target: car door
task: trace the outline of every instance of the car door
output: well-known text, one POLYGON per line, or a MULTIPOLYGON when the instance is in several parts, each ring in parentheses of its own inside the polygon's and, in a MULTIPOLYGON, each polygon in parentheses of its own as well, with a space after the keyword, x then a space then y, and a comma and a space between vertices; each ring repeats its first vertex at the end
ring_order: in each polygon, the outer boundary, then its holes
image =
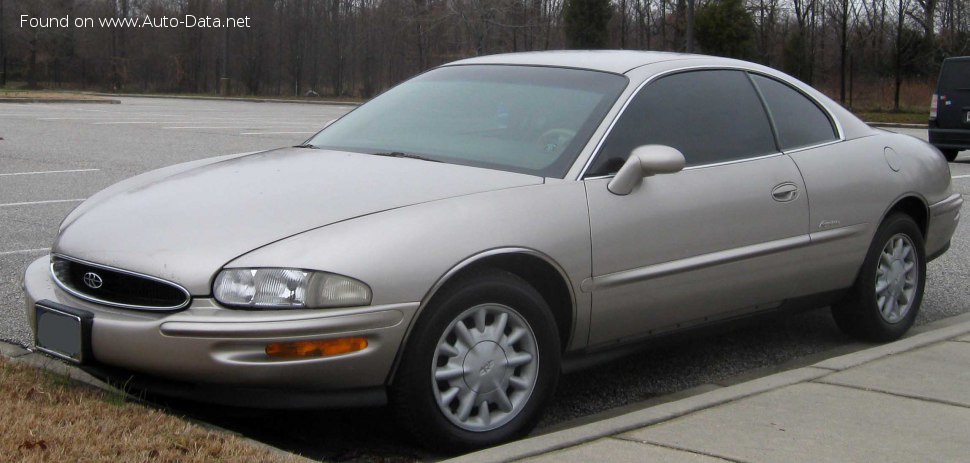
POLYGON ((584 282, 582 290, 592 293, 590 345, 649 335, 778 305, 794 287, 799 257, 789 251, 807 243, 808 205, 801 177, 793 161, 778 150, 766 112, 746 72, 734 70, 699 70, 666 75, 644 86, 623 111, 584 175, 590 218, 592 249, 592 277, 584 282), (627 196, 612 194, 606 186, 635 146, 658 144, 678 148, 686 158, 686 167, 682 172, 648 177, 627 196))
POLYGON ((802 266, 803 275, 796 290, 797 295, 815 294, 851 286, 863 261, 880 214, 891 200, 882 184, 890 168, 885 159, 884 147, 879 140, 866 137, 850 141, 842 141, 833 118, 816 102, 788 84, 767 76, 752 75, 752 79, 763 98, 775 126, 780 147, 796 163, 806 185, 810 205, 808 230, 812 243, 808 251, 813 257, 802 266))

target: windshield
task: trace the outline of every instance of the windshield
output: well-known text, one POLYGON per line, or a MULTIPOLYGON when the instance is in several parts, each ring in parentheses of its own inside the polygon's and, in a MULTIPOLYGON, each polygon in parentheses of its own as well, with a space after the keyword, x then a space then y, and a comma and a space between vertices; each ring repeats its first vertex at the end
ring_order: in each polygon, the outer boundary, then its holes
POLYGON ((343 117, 312 138, 308 144, 316 147, 374 154, 401 155, 450 163, 498 169, 547 177, 563 177, 601 120, 628 82, 624 76, 600 72, 570 69, 518 66, 479 65, 443 67, 430 71, 392 89, 343 117))

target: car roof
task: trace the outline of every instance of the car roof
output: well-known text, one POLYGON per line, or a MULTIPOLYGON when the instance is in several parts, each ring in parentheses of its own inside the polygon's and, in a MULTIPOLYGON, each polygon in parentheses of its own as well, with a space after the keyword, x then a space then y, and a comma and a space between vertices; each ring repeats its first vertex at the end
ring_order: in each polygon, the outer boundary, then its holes
POLYGON ((493 64, 504 65, 525 65, 561 67, 592 70, 622 74, 638 67, 663 61, 704 58, 709 59, 718 59, 710 56, 667 52, 620 50, 561 50, 559 51, 545 51, 512 53, 489 55, 460 60, 446 64, 449 65, 493 64))
MULTIPOLYGON (((443 66, 468 65, 520 65, 557 67, 582 69, 619 74, 626 74, 638 68, 658 63, 678 61, 683 63, 660 64, 660 68, 649 71, 653 74, 679 68, 700 67, 743 69, 768 75, 781 80, 809 95, 828 109, 839 123, 844 137, 848 139, 871 135, 874 130, 836 102, 810 86, 780 71, 758 64, 734 59, 704 55, 666 52, 621 50, 560 50, 550 51, 524 52, 481 56, 448 63, 443 66)), ((648 76, 644 73, 634 84, 641 82, 648 76)))

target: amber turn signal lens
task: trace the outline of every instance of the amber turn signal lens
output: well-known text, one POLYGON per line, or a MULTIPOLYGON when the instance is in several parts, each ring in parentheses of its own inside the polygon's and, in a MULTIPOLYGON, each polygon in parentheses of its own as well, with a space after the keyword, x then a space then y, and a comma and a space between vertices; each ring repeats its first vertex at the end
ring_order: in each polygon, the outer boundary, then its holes
POLYGON ((326 357, 340 355, 360 351, 364 349, 368 346, 367 338, 359 337, 345 338, 325 340, 303 341, 280 343, 275 343, 267 345, 265 349, 266 354, 271 357, 290 358, 319 357, 326 357))

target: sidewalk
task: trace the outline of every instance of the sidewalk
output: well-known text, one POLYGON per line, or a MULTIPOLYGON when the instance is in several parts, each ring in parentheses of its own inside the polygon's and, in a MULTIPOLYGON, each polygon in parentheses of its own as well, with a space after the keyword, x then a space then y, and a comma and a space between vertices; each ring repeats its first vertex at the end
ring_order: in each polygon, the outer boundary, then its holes
POLYGON ((609 461, 614 462, 816 462, 823 461, 856 462, 868 461, 889 462, 970 461, 970 315, 960 315, 944 327, 812 365, 562 431, 542 435, 449 460, 453 462, 496 462, 500 461, 567 462, 609 461))

